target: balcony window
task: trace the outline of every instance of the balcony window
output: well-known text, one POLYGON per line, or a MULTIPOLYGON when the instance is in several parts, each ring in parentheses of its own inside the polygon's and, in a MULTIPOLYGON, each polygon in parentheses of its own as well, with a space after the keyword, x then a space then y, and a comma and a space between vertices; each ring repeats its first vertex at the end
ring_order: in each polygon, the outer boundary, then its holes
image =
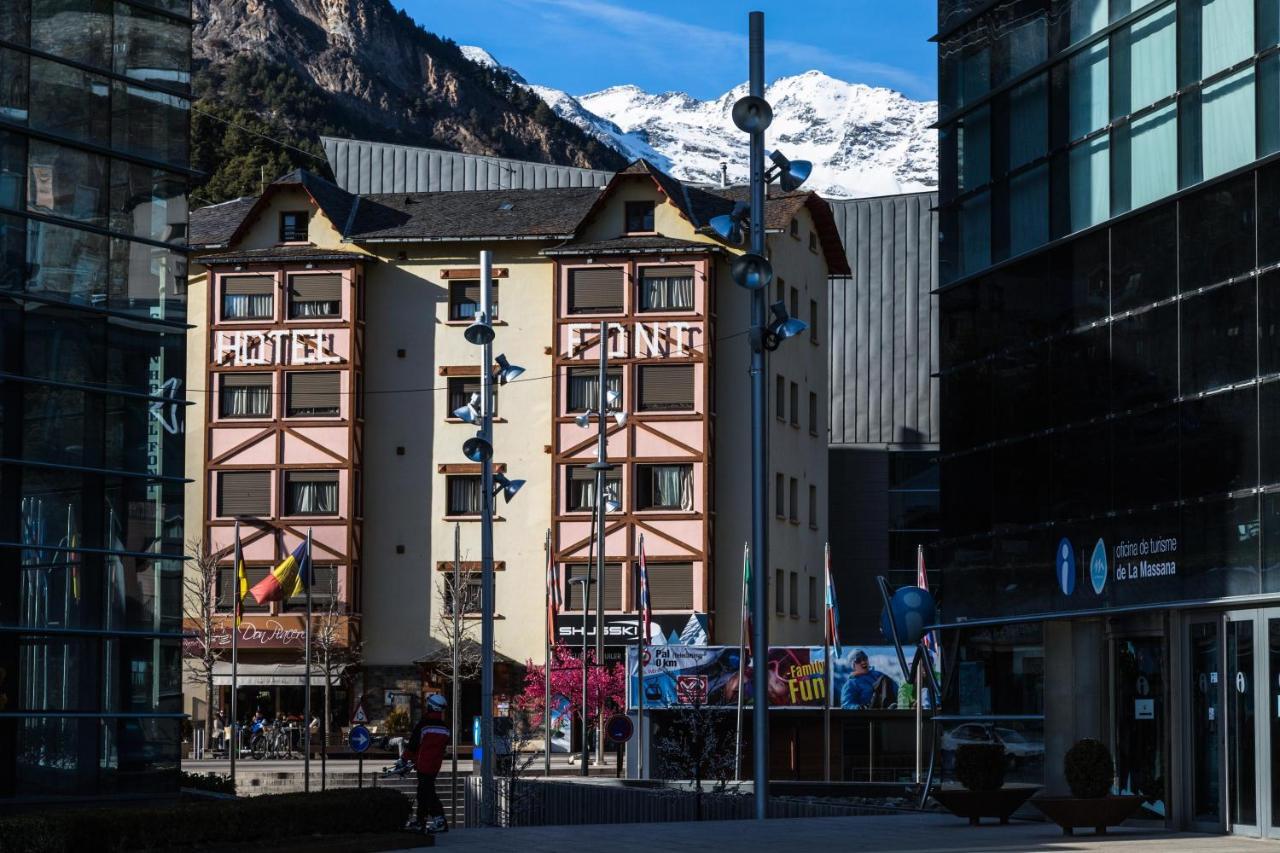
POLYGON ((694 507, 693 496, 693 472, 691 464, 642 464, 636 466, 636 509, 641 510, 652 510, 656 509, 686 511, 692 511, 694 507))
POLYGON ((286 211, 279 214, 279 239, 280 243, 303 242, 308 242, 308 213, 304 211, 286 211))
POLYGON ((343 280, 341 274, 312 274, 289 276, 289 315, 291 319, 301 319, 338 317, 341 312, 341 294, 343 280))
POLYGON ((685 311, 692 310, 694 306, 694 283, 695 271, 693 267, 656 267, 641 270, 640 295, 640 311, 645 312, 668 311, 685 311))
POLYGON ((274 312, 273 300, 275 291, 275 278, 269 275, 222 277, 222 320, 268 320, 273 318, 274 312))
POLYGON ((318 471, 314 472, 286 472, 286 515, 336 515, 338 511, 338 471, 318 471))
POLYGON ((219 407, 219 416, 223 418, 270 418, 272 410, 273 375, 268 373, 254 373, 250 374, 222 374, 220 382, 219 407))

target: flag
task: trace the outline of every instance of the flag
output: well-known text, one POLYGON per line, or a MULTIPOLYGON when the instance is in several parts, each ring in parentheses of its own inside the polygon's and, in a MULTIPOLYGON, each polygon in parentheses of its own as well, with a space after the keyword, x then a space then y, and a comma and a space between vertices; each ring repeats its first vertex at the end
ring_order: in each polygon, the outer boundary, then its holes
MULTIPOLYGON (((923 546, 918 543, 917 550, 917 586, 921 589, 928 591, 928 581, 923 552, 923 546)), ((931 651, 935 650, 935 643, 931 632, 926 632, 922 638, 921 642, 926 650, 931 651)))
POLYGON ((234 558, 236 562, 235 570, 237 579, 234 600, 234 622, 236 629, 241 626, 243 611, 243 602, 249 590, 246 570, 242 554, 242 549, 239 537, 239 526, 237 522, 235 536, 234 558))
POLYGON ((273 601, 281 601, 303 591, 303 578, 311 574, 307 567, 307 546, 304 539, 291 554, 287 557, 249 591, 260 606, 273 601))
POLYGON ((552 551, 548 546, 547 555, 546 583, 547 587, 547 628, 549 641, 553 643, 556 636, 556 622, 561 606, 561 595, 558 580, 558 575, 552 551))
POLYGON ((646 560, 644 550, 644 538, 642 533, 639 538, 639 604, 643 642, 647 643, 651 635, 652 614, 646 560))
POLYGON ((67 525, 67 534, 66 545, 68 549, 66 553, 66 562, 69 570, 71 590, 74 600, 78 603, 81 598, 80 571, 80 556, 77 550, 79 543, 79 533, 73 529, 71 510, 68 506, 67 525))
POLYGON ((825 603, 825 621, 826 641, 836 657, 842 657, 842 652, 838 629, 839 616, 830 563, 830 549, 828 544, 825 554, 825 574, 826 578, 825 603))
POLYGON ((744 640, 742 644, 749 658, 753 653, 752 649, 753 625, 752 618, 753 596, 753 586, 748 545, 744 547, 743 580, 744 592, 742 610, 742 628, 744 640))

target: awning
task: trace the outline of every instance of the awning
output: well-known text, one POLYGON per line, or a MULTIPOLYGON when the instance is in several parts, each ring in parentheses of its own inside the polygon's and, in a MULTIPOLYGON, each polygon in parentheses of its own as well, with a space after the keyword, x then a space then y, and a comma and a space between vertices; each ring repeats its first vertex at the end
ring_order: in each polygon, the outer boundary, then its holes
MULTIPOLYGON (((305 686, 306 664, 266 664, 240 663, 237 668, 237 680, 239 686, 305 686)), ((216 686, 230 686, 232 682, 231 662, 219 661, 214 663, 213 679, 216 686)), ((318 686, 323 684, 323 672, 312 666, 312 684, 318 686)))

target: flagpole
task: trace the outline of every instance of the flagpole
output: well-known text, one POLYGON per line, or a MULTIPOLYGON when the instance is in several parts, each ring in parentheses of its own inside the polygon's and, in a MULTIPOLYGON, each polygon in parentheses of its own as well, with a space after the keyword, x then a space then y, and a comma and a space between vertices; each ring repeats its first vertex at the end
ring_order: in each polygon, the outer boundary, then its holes
MULTIPOLYGON (((833 624, 834 615, 830 610, 830 601, 825 601, 826 617, 824 621, 824 691, 825 695, 823 713, 824 781, 831 782, 831 753, 830 744, 831 722, 831 698, 832 672, 830 648, 831 631, 829 626, 833 624)), ((828 541, 824 547, 824 598, 830 598, 831 583, 830 570, 830 546, 828 541)))
POLYGON ((311 707, 312 631, 312 597, 311 582, 312 528, 308 526, 304 585, 306 604, 305 644, 304 705, 304 793, 310 793, 311 725, 312 712, 311 707))
MULTIPOLYGON (((644 589, 645 597, 639 603, 643 610, 639 613, 640 619, 639 644, 637 650, 638 693, 637 702, 637 725, 638 733, 637 778, 644 778, 645 751, 644 720, 645 691, 644 658, 648 638, 649 623, 646 617, 649 604, 647 597, 647 565, 645 565, 644 589)), ((639 536, 639 544, 640 560, 644 562, 644 536, 642 532, 639 536)))
POLYGON ((546 609, 547 619, 544 664, 544 776, 551 777, 551 741, 552 737, 551 716, 551 676, 554 617, 552 611, 552 586, 556 581, 553 574, 551 544, 551 531, 549 527, 545 534, 544 549, 548 571, 546 595, 546 609))
MULTIPOLYGON (((741 780, 740 765, 744 708, 747 630, 748 631, 746 620, 740 617, 739 667, 735 743, 734 770, 734 780, 741 780)), ((749 545, 744 542, 744 555, 741 591, 741 609, 743 614, 747 613, 746 605, 748 589, 749 545)))
POLYGON ((236 789, 236 761, 239 748, 237 696, 238 686, 238 642, 240 615, 243 606, 240 585, 240 567, 242 558, 239 531, 239 520, 235 524, 234 554, 232 575, 233 579, 233 624, 231 634, 232 654, 230 740, 228 751, 230 756, 230 775, 232 791, 236 789))
MULTIPOLYGON (((922 683, 920 669, 918 665, 915 674, 915 773, 914 777, 916 785, 920 783, 922 744, 922 683)), ((917 544, 917 584, 921 585, 922 577, 927 585, 927 578, 924 574, 923 555, 922 544, 917 544)), ((927 653, 925 659, 928 664, 927 653)))

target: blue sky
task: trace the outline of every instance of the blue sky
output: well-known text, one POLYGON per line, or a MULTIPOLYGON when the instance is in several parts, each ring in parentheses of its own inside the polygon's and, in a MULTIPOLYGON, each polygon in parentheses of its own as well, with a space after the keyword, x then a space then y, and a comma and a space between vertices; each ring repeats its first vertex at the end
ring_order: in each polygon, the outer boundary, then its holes
POLYGON ((895 88, 917 99, 936 97, 936 47, 926 39, 935 32, 937 0, 646 0, 392 0, 428 30, 462 43, 480 45, 533 82, 581 94, 629 82, 651 91, 682 90, 700 98, 715 97, 746 79, 747 12, 760 9, 766 15, 766 74, 769 79, 815 69, 841 79, 895 88))

